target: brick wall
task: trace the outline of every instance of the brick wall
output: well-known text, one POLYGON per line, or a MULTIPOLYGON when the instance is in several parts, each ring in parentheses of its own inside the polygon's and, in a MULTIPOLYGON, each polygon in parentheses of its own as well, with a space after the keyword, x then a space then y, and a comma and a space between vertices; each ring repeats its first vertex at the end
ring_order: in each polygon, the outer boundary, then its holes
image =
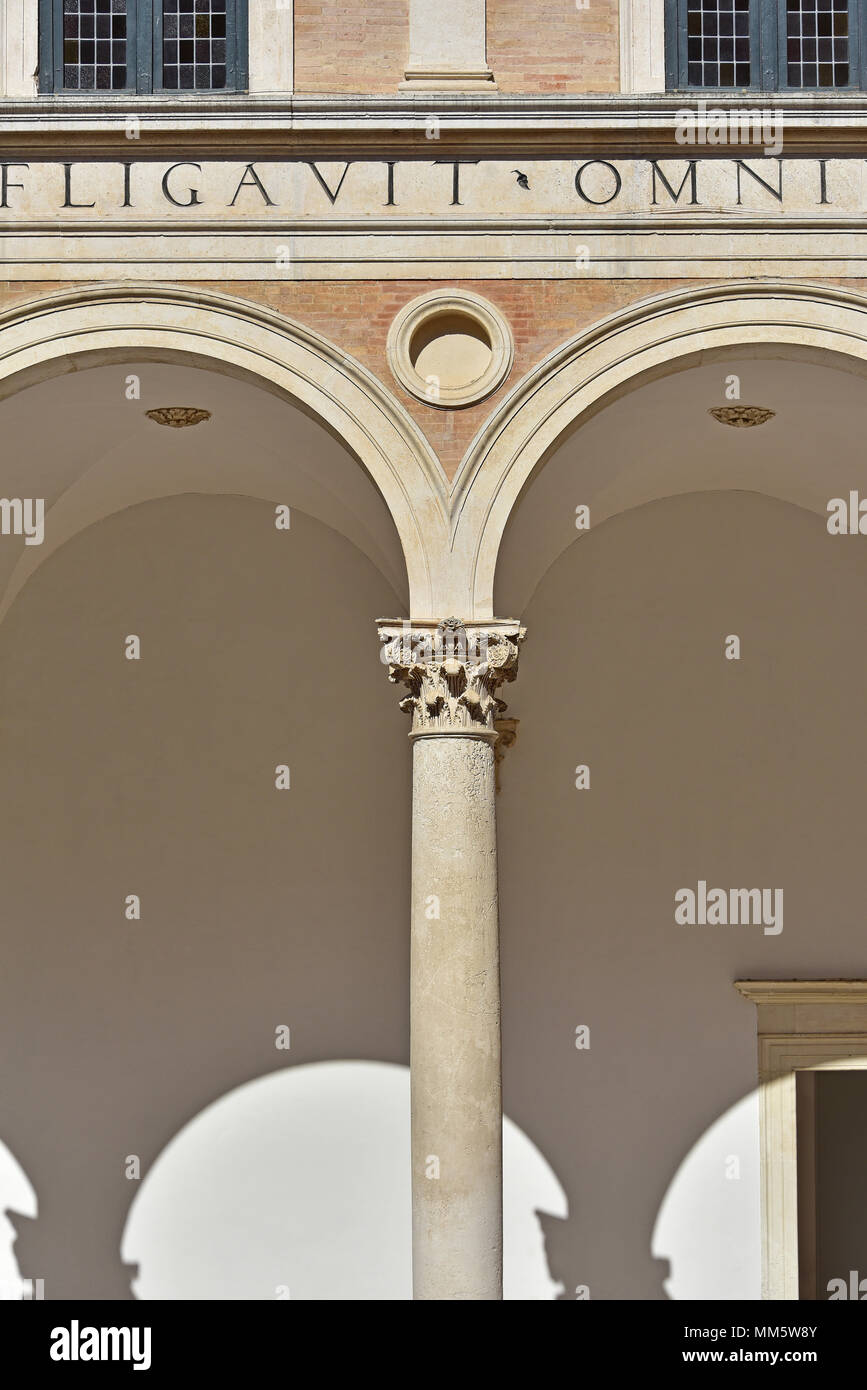
POLYGON ((544 4, 528 5, 526 0, 487 0, 487 58, 500 90, 505 93, 612 93, 620 90, 619 61, 619 0, 590 0, 586 9, 577 8, 574 0, 545 0, 544 4))
POLYGON ((345 93, 364 94, 395 93, 403 78, 409 53, 409 0, 366 0, 349 3, 345 0, 294 0, 294 87, 300 93, 345 93))
POLYGON ((368 367, 402 403, 431 443, 448 477, 452 478, 473 436, 509 389, 547 354, 571 336, 624 306, 667 289, 698 285, 698 281, 639 280, 619 281, 476 281, 454 282, 492 301, 509 321, 515 342, 515 358, 511 374, 498 392, 473 406, 443 411, 419 401, 403 390, 390 371, 386 354, 386 338, 394 316, 407 302, 443 283, 413 281, 272 284, 262 282, 214 283, 210 288, 265 304, 313 328, 368 367))

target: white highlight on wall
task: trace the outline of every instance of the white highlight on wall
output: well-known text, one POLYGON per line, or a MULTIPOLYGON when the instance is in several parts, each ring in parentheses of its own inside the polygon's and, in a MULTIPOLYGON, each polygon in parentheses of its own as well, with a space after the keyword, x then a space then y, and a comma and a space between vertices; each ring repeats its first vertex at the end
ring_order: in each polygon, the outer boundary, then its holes
POLYGON ((0 1301, 20 1301, 24 1296, 25 1288, 13 1250, 16 1234, 15 1228, 6 1214, 9 1210, 30 1217, 37 1216, 37 1199, 33 1188, 23 1169, 8 1148, 0 1140, 0 1301))
POLYGON ((670 1260, 671 1271, 663 1287, 672 1300, 752 1300, 761 1298, 760 1164, 758 1091, 754 1091, 728 1110, 707 1129, 680 1164, 660 1207, 652 1236, 651 1251, 654 1257, 670 1260))
MULTIPOLYGON (((141 1267, 133 1288, 139 1299, 201 1299, 402 1300, 411 1298, 409 1072, 405 1066, 342 1060, 291 1067, 243 1085, 204 1110, 171 1141, 145 1176, 130 1211, 122 1243, 122 1258, 141 1267)), ((507 1119, 504 1124, 505 1297, 513 1299, 553 1299, 562 1289, 548 1273, 538 1210, 566 1218, 567 1198, 549 1165, 527 1136, 507 1119)))

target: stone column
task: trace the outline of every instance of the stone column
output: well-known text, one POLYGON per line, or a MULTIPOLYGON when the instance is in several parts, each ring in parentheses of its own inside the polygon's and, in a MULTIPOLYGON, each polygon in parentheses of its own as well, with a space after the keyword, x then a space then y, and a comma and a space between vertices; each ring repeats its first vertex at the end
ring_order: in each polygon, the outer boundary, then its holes
POLYGON ((498 921, 495 809, 494 720, 506 707, 496 693, 502 683, 514 679, 524 630, 514 621, 461 622, 448 618, 442 624, 383 622, 378 626, 390 679, 408 688, 400 708, 412 714, 413 770, 411 950, 411 1036, 413 1271, 414 1298, 424 1300, 494 1300, 502 1298, 502 1127, 498 921))

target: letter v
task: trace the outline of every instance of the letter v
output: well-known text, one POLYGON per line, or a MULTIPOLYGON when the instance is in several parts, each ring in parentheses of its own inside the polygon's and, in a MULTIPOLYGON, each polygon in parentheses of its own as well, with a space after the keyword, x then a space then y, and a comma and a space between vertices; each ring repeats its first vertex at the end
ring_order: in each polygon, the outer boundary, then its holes
POLYGON ((306 161, 315 175, 319 183, 329 198, 332 206, 335 204, 340 192, 347 173, 350 166, 353 161, 347 161, 344 166, 344 169, 339 182, 335 191, 333 192, 321 174, 315 162, 311 161, 306 161))

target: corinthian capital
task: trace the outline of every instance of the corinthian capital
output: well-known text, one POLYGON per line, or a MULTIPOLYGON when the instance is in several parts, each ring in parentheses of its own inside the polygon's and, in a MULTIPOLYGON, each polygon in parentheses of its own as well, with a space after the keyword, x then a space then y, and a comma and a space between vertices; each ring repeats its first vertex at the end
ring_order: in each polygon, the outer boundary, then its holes
POLYGON ((526 632, 516 621, 495 619, 464 622, 454 617, 439 621, 406 622, 382 619, 378 624, 382 661, 388 665, 390 681, 406 686, 408 693, 400 703, 400 708, 413 715, 412 733, 473 733, 493 740, 498 736, 493 723, 507 707, 496 693, 501 685, 516 678, 519 649, 526 632))

